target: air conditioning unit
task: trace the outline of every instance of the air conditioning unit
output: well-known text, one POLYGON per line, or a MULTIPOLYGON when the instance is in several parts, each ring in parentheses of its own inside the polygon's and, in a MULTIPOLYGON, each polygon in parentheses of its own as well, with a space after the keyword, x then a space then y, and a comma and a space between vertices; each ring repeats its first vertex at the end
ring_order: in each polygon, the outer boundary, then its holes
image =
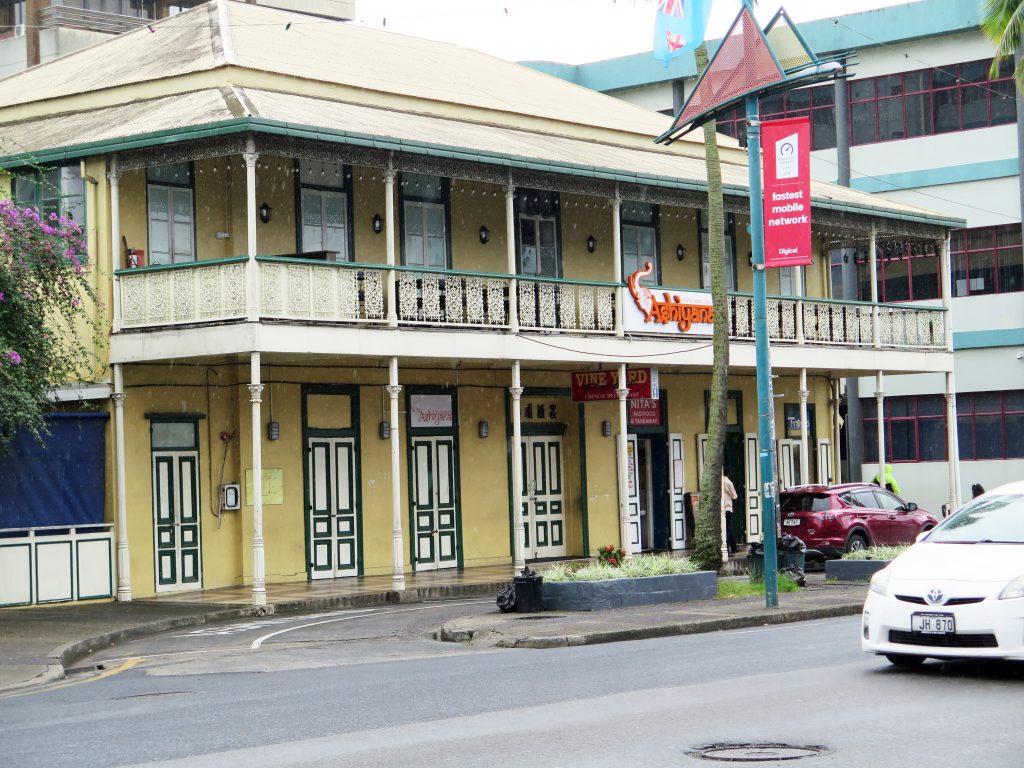
POLYGON ((241 507, 241 493, 240 484, 225 484, 220 486, 220 507, 221 511, 238 511, 241 507))

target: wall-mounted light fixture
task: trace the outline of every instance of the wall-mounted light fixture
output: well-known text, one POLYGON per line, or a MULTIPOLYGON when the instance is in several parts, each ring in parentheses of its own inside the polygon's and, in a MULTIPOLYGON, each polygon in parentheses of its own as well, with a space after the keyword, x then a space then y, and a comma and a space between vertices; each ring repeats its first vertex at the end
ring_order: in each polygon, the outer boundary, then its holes
POLYGON ((269 441, 276 441, 280 439, 280 424, 276 421, 270 421, 267 425, 267 436, 269 441))
POLYGON ((265 202, 263 202, 258 208, 260 221, 265 224, 271 222, 272 212, 272 207, 265 202))
POLYGON ((485 420, 480 420, 478 424, 478 434, 481 439, 486 439, 489 435, 489 423, 485 420))
POLYGON ((588 253, 594 253, 596 249, 597 241, 593 235, 588 235, 586 242, 586 245, 588 253))
POLYGON ((372 230, 374 234, 379 234, 383 231, 384 223, 382 217, 378 214, 374 214, 372 221, 372 230))
POLYGON ((603 437, 610 437, 612 434, 612 426, 611 421, 607 420, 603 420, 601 424, 601 432, 603 437))
POLYGON ((381 440, 386 440, 390 439, 391 432, 390 425, 389 421, 381 421, 379 424, 379 434, 381 440))
POLYGON ((489 242, 490 236, 489 230, 485 225, 481 225, 479 232, 479 237, 480 243, 485 245, 489 242))
POLYGON ((676 252, 675 250, 677 260, 681 262, 685 259, 686 249, 681 243, 676 245, 676 252))

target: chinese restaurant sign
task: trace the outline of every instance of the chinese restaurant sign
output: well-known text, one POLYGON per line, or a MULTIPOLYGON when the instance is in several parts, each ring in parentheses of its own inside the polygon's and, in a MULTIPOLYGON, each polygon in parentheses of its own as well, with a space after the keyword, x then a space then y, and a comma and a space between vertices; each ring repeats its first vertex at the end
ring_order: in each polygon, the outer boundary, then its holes
MULTIPOLYGON (((618 369, 591 371, 577 371, 572 373, 572 401, 579 402, 618 400, 617 392, 618 386, 618 369)), ((658 372, 656 368, 628 368, 627 373, 629 395, 626 399, 631 400, 645 399, 656 401, 659 397, 658 372)))
POLYGON ((623 299, 623 326, 626 331, 637 333, 670 333, 706 336, 711 335, 714 318, 711 293, 659 290, 655 291, 641 284, 642 279, 652 272, 652 264, 647 262, 644 268, 635 272, 627 278, 628 295, 623 299))
POLYGON ((811 237, 810 162, 810 126, 807 117, 762 122, 764 182, 763 202, 765 263, 766 268, 801 266, 812 264, 811 237))

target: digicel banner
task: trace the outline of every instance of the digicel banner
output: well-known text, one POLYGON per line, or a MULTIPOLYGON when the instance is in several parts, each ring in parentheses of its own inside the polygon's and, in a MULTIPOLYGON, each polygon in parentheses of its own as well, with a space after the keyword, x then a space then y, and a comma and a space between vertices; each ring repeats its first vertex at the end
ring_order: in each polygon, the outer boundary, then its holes
POLYGON ((765 268, 771 268, 807 265, 812 263, 811 237, 810 164, 810 125, 808 117, 762 122, 764 181, 763 203, 765 254, 765 268))

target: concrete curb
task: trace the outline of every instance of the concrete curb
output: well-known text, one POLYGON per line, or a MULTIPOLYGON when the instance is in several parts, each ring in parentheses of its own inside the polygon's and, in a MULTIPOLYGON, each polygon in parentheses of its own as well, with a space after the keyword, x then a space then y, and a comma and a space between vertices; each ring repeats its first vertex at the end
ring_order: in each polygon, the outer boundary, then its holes
POLYGON ((674 623, 563 635, 509 637, 494 629, 477 630, 443 627, 435 636, 442 641, 506 648, 546 649, 705 633, 753 627, 856 615, 862 611, 864 601, 859 601, 817 608, 798 609, 775 612, 762 612, 745 616, 709 619, 683 623, 674 623))

